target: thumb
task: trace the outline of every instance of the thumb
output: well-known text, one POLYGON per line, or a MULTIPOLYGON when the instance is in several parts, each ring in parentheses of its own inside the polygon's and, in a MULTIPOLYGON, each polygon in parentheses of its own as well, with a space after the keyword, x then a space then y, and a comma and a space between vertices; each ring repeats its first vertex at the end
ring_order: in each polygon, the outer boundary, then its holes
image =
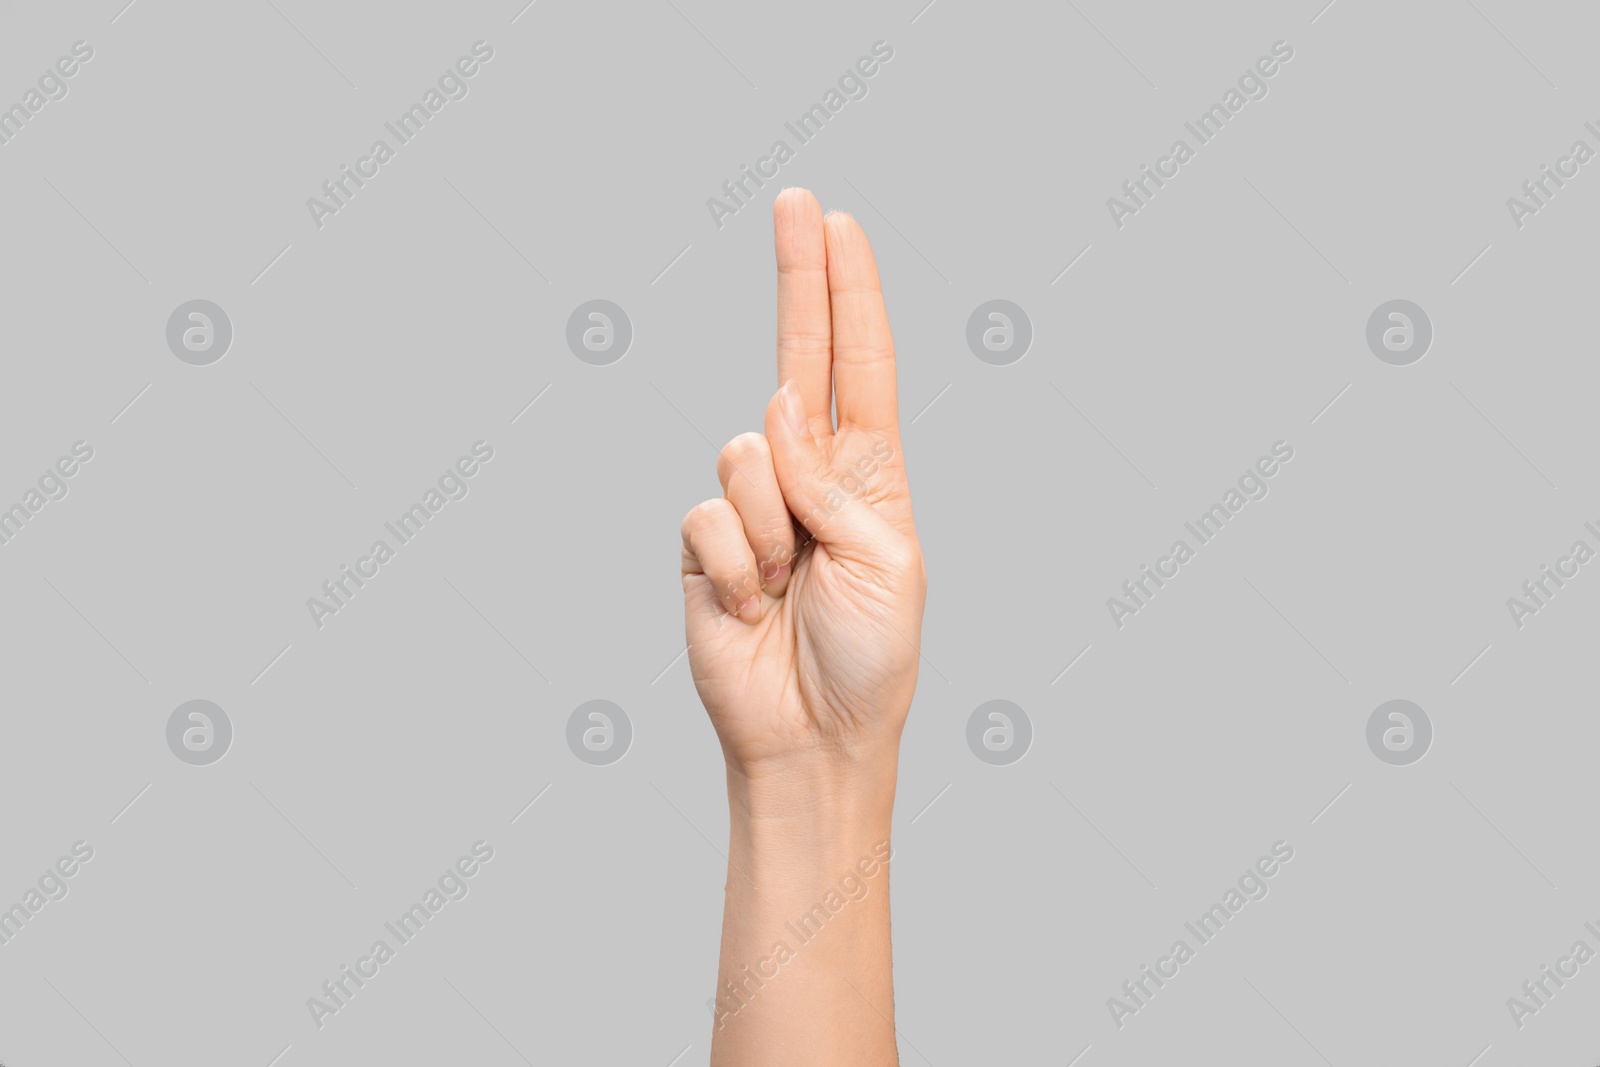
POLYGON ((775 473, 788 509, 813 537, 835 552, 870 561, 894 533, 888 522, 860 498, 866 482, 853 474, 843 480, 831 470, 811 433, 802 401, 791 379, 770 400, 765 417, 765 430, 772 453, 775 473))

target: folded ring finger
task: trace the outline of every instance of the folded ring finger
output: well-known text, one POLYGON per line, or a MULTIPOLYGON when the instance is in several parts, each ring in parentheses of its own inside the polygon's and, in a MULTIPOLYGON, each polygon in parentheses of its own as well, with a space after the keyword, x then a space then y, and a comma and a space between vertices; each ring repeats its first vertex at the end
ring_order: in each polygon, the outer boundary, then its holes
POLYGON ((728 501, 733 504, 742 521, 747 541, 755 554, 763 589, 773 597, 781 596, 787 584, 795 554, 795 529, 775 473, 770 447, 764 435, 752 432, 735 437, 720 453, 718 463, 718 474, 728 501))

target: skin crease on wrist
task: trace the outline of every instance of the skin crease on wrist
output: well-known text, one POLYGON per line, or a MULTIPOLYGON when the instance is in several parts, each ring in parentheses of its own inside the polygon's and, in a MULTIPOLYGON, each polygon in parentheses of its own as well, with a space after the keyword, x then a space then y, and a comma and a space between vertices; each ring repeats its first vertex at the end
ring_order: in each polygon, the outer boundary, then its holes
POLYGON ((773 203, 777 276, 777 391, 766 405, 762 432, 741 434, 722 449, 716 469, 724 494, 692 508, 682 526, 685 612, 691 670, 726 757, 730 811, 730 860, 712 1043, 712 1064, 746 1067, 824 1063, 833 1067, 896 1064, 888 896, 889 839, 900 736, 914 693, 926 582, 900 443, 894 349, 872 249, 856 220, 838 211, 825 216, 809 191, 786 188, 773 203))

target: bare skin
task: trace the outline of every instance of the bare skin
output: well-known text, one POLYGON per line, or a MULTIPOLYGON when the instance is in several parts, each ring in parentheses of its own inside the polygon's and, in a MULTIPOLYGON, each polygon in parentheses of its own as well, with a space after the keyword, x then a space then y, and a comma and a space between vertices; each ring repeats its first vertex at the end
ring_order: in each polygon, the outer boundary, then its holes
POLYGON ((778 283, 778 392, 767 405, 763 434, 743 434, 723 449, 717 467, 725 495, 694 507, 683 523, 683 582, 691 671, 724 750, 731 812, 730 857, 712 1051, 713 1065, 827 1064, 831 1067, 896 1064, 887 863, 900 734, 915 690, 925 578, 901 453, 893 344, 870 244, 853 218, 836 212, 825 218, 810 192, 789 188, 774 203, 778 283))

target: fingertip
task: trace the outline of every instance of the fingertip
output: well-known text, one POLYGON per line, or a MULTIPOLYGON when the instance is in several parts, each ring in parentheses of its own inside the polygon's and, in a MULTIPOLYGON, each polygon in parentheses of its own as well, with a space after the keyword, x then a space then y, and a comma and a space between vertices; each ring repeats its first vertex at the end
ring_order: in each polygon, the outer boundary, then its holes
POLYGON ((828 213, 823 219, 823 225, 826 243, 830 253, 834 252, 840 247, 860 247, 870 250, 870 243, 863 228, 855 216, 846 211, 836 210, 828 213))
POLYGON ((786 416, 785 407, 785 395, 794 391, 792 379, 787 379, 770 399, 764 417, 764 431, 774 451, 775 463, 779 462, 776 458, 779 450, 788 451, 788 443, 793 436, 792 425, 786 416))
POLYGON ((809 420, 804 408, 804 404, 791 380, 785 383, 779 392, 780 409, 789 427, 797 437, 803 438, 809 435, 809 420))
POLYGON ((741 621, 747 624, 753 624, 759 621, 762 613, 762 600, 760 594, 753 594, 737 605, 733 613, 741 621))
POLYGON ((764 587, 769 594, 774 597, 781 597, 786 589, 787 581, 791 569, 792 557, 791 552, 791 562, 786 562, 781 565, 769 565, 762 574, 764 587))
POLYGON ((793 225, 820 218, 822 214, 819 201, 811 191, 802 187, 786 187, 778 193, 774 201, 774 221, 781 229, 785 224, 793 225))

